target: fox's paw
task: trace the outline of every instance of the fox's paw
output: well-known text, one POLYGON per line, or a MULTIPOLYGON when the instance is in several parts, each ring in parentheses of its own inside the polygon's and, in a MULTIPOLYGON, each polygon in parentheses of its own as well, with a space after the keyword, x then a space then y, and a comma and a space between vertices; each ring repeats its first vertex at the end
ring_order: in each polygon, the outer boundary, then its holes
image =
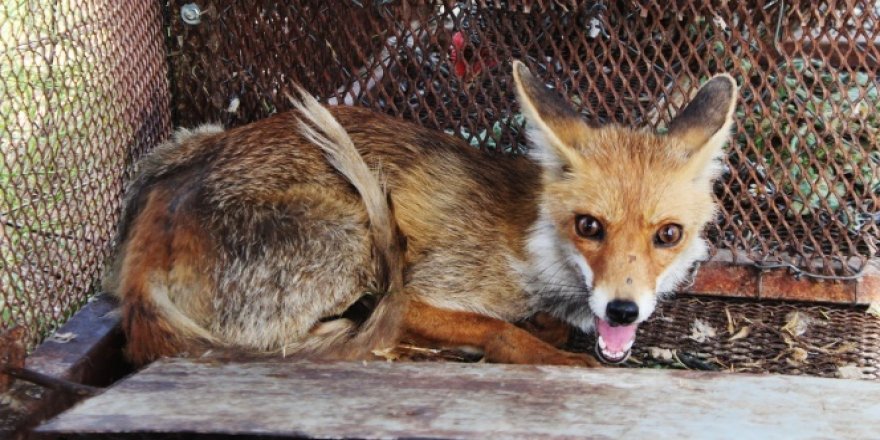
POLYGON ((521 329, 511 326, 509 330, 490 339, 484 348, 485 359, 489 362, 542 365, 564 365, 590 367, 599 367, 603 365, 592 356, 584 353, 575 353, 563 351, 552 346, 521 329))
POLYGON ((552 365, 578 366, 590 368, 596 368, 601 367, 604 365, 594 357, 584 353, 575 353, 562 351, 558 351, 555 353, 545 355, 541 363, 552 365))

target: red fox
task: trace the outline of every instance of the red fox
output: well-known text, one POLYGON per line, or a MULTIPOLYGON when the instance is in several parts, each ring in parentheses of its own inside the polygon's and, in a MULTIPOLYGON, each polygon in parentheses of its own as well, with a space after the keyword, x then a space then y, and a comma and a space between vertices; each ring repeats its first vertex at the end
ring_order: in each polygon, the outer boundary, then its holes
POLYGON ((166 355, 195 355, 213 349, 337 359, 364 359, 404 338, 446 346, 473 347, 493 362, 598 366, 594 356, 560 350, 558 332, 530 331, 514 324, 538 313, 544 323, 559 321, 578 329, 597 332, 596 356, 608 363, 622 362, 628 356, 639 324, 652 315, 658 297, 673 291, 707 250, 700 231, 715 215, 712 186, 732 123, 737 85, 729 75, 710 78, 663 135, 613 126, 589 126, 571 106, 515 60, 513 70, 519 101, 527 122, 531 151, 528 156, 499 156, 481 152, 457 138, 356 107, 324 107, 303 91, 295 110, 228 131, 212 125, 181 131, 142 160, 125 198, 116 255, 104 286, 120 298, 128 356, 139 365, 166 355))

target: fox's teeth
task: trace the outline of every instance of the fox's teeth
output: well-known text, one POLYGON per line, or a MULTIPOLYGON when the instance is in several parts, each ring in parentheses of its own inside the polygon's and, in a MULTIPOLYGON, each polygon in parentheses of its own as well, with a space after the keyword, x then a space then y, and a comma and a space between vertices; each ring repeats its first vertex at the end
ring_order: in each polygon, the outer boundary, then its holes
POLYGON ((614 360, 618 359, 622 357, 624 353, 622 352, 614 352, 606 350, 603 350, 603 354, 608 358, 612 360, 614 360))
POLYGON ((597 354, 606 361, 613 364, 619 364, 625 361, 629 357, 630 351, 634 341, 630 341, 621 351, 613 351, 609 349, 605 340, 600 334, 596 340, 596 350, 597 354))

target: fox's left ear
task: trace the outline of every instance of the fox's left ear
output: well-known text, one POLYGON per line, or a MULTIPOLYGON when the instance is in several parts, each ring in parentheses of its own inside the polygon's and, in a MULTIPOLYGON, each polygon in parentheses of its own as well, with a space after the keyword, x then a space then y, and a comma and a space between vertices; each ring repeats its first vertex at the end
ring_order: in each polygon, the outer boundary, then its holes
POLYGON ((517 88, 519 104, 528 124, 528 136, 531 143, 531 153, 547 170, 564 170, 578 160, 580 156, 576 150, 578 139, 583 139, 591 129, 583 120, 580 114, 557 93, 546 87, 544 83, 534 76, 522 62, 514 60, 512 64, 514 80, 517 88))
POLYGON ((680 139, 686 149, 685 153, 693 165, 714 174, 713 162, 721 156, 723 147, 730 136, 733 123, 733 115, 736 103, 737 86, 735 81, 730 75, 722 74, 712 78, 703 85, 695 96, 682 112, 672 120, 669 126, 668 135, 680 139))

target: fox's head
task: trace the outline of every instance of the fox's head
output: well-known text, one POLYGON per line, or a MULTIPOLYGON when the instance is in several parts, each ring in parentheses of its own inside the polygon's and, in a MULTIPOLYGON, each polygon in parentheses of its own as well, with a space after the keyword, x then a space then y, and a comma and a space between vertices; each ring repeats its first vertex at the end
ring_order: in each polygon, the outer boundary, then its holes
POLYGON ((673 291, 688 274, 694 263, 708 255, 700 232, 716 213, 711 188, 720 168, 719 160, 730 133, 737 89, 734 79, 722 74, 709 80, 669 126, 666 135, 611 126, 598 128, 588 125, 570 105, 531 74, 526 66, 515 60, 513 67, 520 103, 527 120, 532 156, 543 166, 543 185, 539 217, 528 246, 538 265, 537 274, 546 286, 540 300, 547 310, 585 330, 597 329, 597 354, 608 362, 621 362, 628 356, 638 325, 653 313, 658 295, 673 291), (554 275, 565 272, 565 265, 577 280, 554 275))

